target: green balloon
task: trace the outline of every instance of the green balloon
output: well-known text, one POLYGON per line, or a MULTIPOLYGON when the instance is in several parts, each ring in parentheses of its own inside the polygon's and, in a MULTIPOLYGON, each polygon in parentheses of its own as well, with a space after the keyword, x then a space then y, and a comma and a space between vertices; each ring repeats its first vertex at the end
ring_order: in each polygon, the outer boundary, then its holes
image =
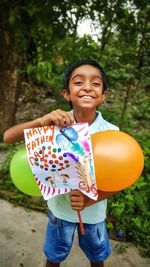
POLYGON ((41 194, 40 190, 32 173, 30 166, 28 162, 27 154, 25 146, 21 146, 14 155, 11 161, 10 166, 10 174, 13 182, 18 189, 24 193, 31 196, 41 196, 41 194))

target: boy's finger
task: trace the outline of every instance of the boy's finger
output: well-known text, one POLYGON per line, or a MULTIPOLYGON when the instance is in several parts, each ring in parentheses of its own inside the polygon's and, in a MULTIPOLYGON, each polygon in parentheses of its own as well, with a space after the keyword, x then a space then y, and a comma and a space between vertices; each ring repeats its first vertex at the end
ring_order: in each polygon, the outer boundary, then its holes
POLYGON ((79 196, 83 195, 79 190, 75 189, 73 190, 71 190, 70 195, 73 196, 79 196))

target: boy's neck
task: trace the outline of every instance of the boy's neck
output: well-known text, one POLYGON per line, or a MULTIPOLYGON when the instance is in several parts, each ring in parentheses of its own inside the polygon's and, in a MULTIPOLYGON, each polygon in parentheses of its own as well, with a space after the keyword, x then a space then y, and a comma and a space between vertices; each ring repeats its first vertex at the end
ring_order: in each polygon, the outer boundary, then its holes
POLYGON ((83 123, 88 123, 90 125, 95 121, 97 114, 96 116, 96 111, 94 112, 86 112, 88 111, 84 112, 78 111, 73 110, 74 117, 76 122, 83 123))

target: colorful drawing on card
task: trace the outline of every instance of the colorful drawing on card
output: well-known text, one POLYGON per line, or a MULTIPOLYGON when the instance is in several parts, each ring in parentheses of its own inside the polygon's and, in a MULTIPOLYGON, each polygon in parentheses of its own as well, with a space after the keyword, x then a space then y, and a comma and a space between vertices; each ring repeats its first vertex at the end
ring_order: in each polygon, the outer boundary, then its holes
POLYGON ((24 130, 25 140, 28 158, 29 163, 33 174, 44 198, 46 200, 57 195, 64 194, 68 192, 73 189, 78 189, 91 198, 97 199, 97 192, 95 178, 94 166, 91 142, 88 123, 84 123, 80 124, 78 123, 69 127, 65 127, 61 129, 56 126, 48 126, 36 128, 26 129, 24 130))

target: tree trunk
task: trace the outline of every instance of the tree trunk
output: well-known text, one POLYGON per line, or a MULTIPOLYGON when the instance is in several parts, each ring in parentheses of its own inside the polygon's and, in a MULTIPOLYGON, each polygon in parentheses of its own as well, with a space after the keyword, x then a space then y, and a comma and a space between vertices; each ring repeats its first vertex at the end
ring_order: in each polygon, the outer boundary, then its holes
POLYGON ((0 66, 0 140, 2 140, 2 137, 5 130, 10 127, 14 124, 15 120, 16 105, 19 94, 19 90, 20 76, 21 62, 22 54, 21 57, 18 53, 17 46, 15 42, 13 27, 12 28, 8 21, 9 15, 9 6, 3 4, 0 10, 0 66))
POLYGON ((13 125, 15 121, 16 105, 18 94, 18 84, 20 79, 19 76, 18 72, 16 69, 10 70, 12 69, 8 69, 6 70, 0 70, 0 136, 2 137, 4 131, 8 128, 13 125))

